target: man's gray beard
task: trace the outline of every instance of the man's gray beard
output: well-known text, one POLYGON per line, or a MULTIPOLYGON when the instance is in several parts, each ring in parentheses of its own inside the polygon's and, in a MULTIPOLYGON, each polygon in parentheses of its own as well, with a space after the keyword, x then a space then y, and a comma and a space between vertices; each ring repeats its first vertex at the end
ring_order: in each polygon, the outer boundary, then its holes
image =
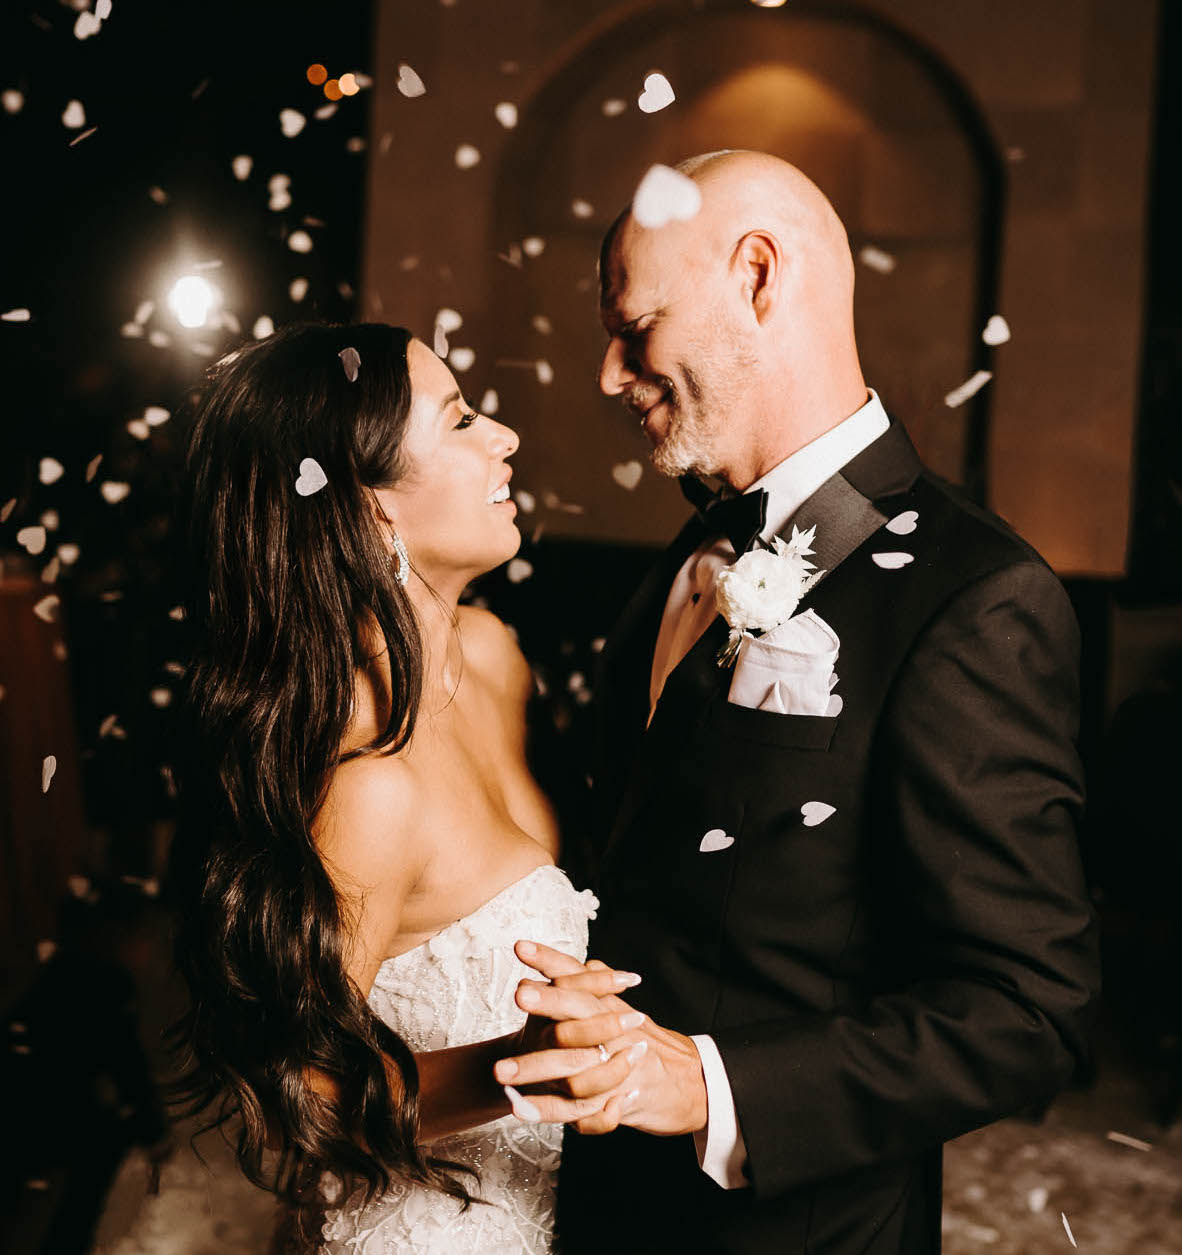
POLYGON ((669 433, 663 442, 654 448, 651 455, 652 466, 662 475, 673 478, 686 474, 705 476, 716 474, 715 456, 709 434, 703 430, 696 417, 688 422, 684 421, 680 415, 675 415, 669 433))

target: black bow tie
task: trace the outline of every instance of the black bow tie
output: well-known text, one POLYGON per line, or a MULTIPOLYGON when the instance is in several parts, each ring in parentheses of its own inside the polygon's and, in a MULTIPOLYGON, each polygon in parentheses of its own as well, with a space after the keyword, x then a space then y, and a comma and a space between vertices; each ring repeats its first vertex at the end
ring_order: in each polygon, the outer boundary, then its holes
POLYGON ((701 518, 709 535, 725 535, 731 542, 737 554, 741 555, 749 549, 765 527, 768 493, 764 490, 726 497, 712 491, 694 475, 682 475, 679 480, 682 492, 701 518))

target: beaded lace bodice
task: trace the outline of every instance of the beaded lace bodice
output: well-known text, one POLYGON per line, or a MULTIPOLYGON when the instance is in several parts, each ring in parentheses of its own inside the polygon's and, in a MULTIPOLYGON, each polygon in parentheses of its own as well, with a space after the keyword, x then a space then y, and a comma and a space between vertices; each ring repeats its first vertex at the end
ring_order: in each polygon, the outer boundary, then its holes
MULTIPOLYGON (((512 884, 469 915, 444 928, 427 942, 381 964, 369 997, 370 1007, 416 1051, 429 1051, 496 1038, 519 1028, 526 1018, 513 1001, 518 981, 536 975, 515 957, 512 943, 521 938, 536 940, 582 960, 586 957, 588 921, 599 906, 591 891, 577 892, 561 869, 545 864, 512 884)), ((432 1155, 473 1165, 481 1176, 476 1192, 492 1206, 474 1205, 461 1215, 458 1204, 436 1191, 400 1184, 366 1207, 357 1194, 326 1214, 321 1251, 353 1255, 545 1255, 551 1250, 554 1188, 563 1133, 560 1125, 522 1123, 511 1115, 431 1144, 432 1155)))

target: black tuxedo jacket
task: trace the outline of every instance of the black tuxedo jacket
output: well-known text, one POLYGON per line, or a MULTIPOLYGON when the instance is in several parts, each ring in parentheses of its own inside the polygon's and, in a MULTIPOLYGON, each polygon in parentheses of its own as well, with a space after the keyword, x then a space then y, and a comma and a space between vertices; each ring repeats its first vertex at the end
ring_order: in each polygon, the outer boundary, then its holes
POLYGON ((725 1192, 699 1169, 691 1137, 660 1138, 624 1129, 602 1138, 567 1133, 559 1191, 559 1229, 563 1252, 787 1252, 921 1255, 940 1250, 940 1148, 946 1139, 1048 1099, 1070 1079, 1086 1053, 1086 1026, 1098 979, 1095 930, 1076 848, 1083 789, 1077 756, 1078 630, 1064 590, 1043 560, 1013 532, 924 469, 897 422, 808 499, 791 522, 816 529, 816 565, 828 572, 804 599, 841 637, 837 717, 785 715, 735 707, 726 700, 732 673, 715 662, 728 628, 720 617, 670 676, 646 731, 650 671, 658 628, 672 578, 703 536, 697 519, 685 528, 638 593, 604 651, 598 692, 604 737, 596 784, 603 812, 613 814, 595 885, 602 904, 589 952, 645 978, 628 1000, 673 1031, 712 1034, 726 1066, 748 1155, 749 1187, 725 1192), (836 808, 823 823, 806 825, 801 807, 814 800, 836 808), (728 848, 701 853, 699 841, 712 828, 735 838, 728 848), (903 566, 878 565, 881 553, 912 555, 903 566))

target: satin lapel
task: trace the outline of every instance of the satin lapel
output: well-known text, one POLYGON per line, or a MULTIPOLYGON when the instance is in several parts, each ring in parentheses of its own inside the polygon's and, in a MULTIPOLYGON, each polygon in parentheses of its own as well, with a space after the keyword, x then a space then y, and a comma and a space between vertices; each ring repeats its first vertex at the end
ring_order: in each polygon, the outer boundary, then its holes
POLYGON ((814 552, 809 559, 822 574, 813 587, 822 582, 860 545, 878 530, 888 518, 839 473, 823 484, 811 497, 806 500, 780 534, 787 540, 794 526, 804 532, 815 525, 816 532, 812 547, 814 552))

